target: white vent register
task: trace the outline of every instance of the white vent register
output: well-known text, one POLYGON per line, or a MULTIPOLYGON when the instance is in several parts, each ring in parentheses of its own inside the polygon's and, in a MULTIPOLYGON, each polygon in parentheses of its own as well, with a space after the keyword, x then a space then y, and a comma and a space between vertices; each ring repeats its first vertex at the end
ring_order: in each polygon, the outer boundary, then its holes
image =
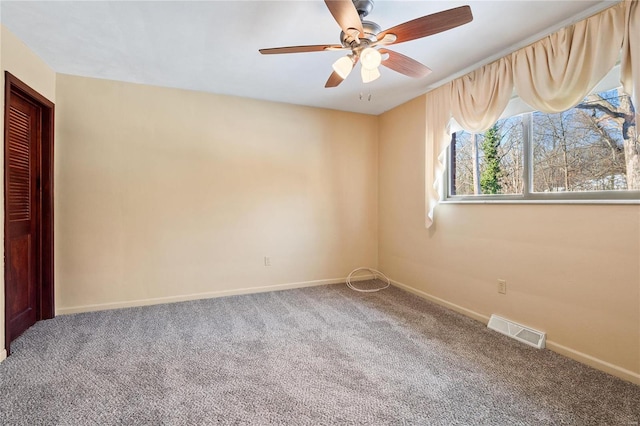
POLYGON ((489 320, 488 327, 489 328, 498 332, 506 335, 524 343, 539 349, 545 348, 546 333, 521 325, 496 315, 492 315, 489 320))

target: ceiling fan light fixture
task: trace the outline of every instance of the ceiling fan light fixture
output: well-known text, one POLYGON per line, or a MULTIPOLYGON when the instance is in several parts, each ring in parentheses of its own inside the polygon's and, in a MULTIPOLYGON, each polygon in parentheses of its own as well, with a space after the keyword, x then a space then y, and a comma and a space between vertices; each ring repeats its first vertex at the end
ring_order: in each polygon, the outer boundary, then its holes
POLYGON ((409 57, 386 49, 375 48, 415 40, 443 32, 471 22, 473 17, 469 4, 423 16, 381 31, 380 26, 373 22, 363 20, 371 10, 375 0, 323 0, 329 11, 342 30, 340 35, 341 45, 314 45, 259 49, 260 54, 271 54, 350 50, 349 56, 338 59, 332 66, 333 70, 324 88, 336 87, 344 81, 359 61, 362 63, 361 72, 363 82, 368 83, 380 77, 379 65, 383 65, 387 68, 413 78, 423 78, 431 72, 429 68, 409 57))
POLYGON ((348 55, 340 58, 333 63, 332 67, 335 72, 343 79, 347 77, 353 69, 354 63, 352 56, 348 55))
POLYGON ((362 64, 362 67, 369 70, 373 70, 377 69, 380 64, 382 60, 381 55, 379 51, 370 47, 366 47, 360 54, 360 60, 362 64))
POLYGON ((379 68, 368 69, 363 66, 361 69, 361 75, 363 83, 368 83, 373 81, 380 77, 380 73, 378 69, 379 68))

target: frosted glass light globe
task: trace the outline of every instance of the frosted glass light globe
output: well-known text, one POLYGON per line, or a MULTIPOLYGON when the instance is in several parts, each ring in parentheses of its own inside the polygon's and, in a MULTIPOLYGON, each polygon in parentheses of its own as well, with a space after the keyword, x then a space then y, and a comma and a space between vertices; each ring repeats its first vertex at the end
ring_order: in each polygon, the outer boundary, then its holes
POLYGON ((376 68, 372 69, 368 69, 363 66, 361 69, 361 75, 363 83, 368 83, 375 80, 380 77, 380 73, 378 69, 376 68))
POLYGON ((350 56, 344 56, 335 61, 332 66, 333 70, 343 79, 344 79, 349 75, 352 70, 354 65, 353 61, 350 56))
POLYGON ((371 70, 376 69, 381 63, 381 55, 379 51, 373 48, 368 47, 363 50, 360 54, 360 60, 362 64, 362 67, 371 70))

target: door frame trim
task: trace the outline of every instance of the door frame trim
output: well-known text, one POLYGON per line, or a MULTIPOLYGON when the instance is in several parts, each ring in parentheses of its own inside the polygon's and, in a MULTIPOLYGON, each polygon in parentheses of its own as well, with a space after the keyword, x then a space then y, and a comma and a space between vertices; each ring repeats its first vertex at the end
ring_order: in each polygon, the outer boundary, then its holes
MULTIPOLYGON (((39 260, 37 267, 37 288, 36 321, 55 317, 54 292, 54 228, 53 213, 54 209, 53 196, 53 169, 55 105, 50 101, 9 72, 5 71, 4 141, 4 152, 6 152, 6 146, 8 139, 8 132, 9 108, 11 97, 19 95, 38 105, 42 112, 40 157, 41 165, 40 186, 41 190, 40 211, 40 223, 38 228, 39 260)), ((6 299, 8 286, 7 279, 7 196, 7 160, 5 155, 4 164, 4 240, 4 285, 5 305, 4 309, 5 325, 5 348, 8 356, 10 352, 10 346, 11 340, 9 324, 9 313, 8 304, 6 299)))

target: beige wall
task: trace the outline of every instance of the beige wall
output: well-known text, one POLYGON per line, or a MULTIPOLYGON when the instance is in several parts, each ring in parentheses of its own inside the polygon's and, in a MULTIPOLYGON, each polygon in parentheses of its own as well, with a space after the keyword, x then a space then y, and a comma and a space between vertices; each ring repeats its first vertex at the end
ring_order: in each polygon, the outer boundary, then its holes
MULTIPOLYGON (((20 40, 3 26, 0 25, 0 66, 1 74, 0 81, 3 94, 4 92, 4 72, 8 71, 52 102, 55 102, 56 78, 55 72, 35 54, 20 40)), ((4 320, 4 273, 0 273, 0 308, 2 313, 0 317, 0 347, 4 348, 4 333, 5 329, 4 320)), ((4 140, 4 112, 2 112, 0 120, 0 133, 4 140)), ((4 209, 0 207, 0 223, 4 223, 4 209)), ((4 164, 4 150, 0 150, 0 164, 4 164)), ((1 112, 4 110, 4 95, 0 99, 1 112)), ((4 188, 4 175, 0 173, 1 188, 4 188)), ((5 357, 4 349, 0 350, 0 361, 5 357)), ((2 247, 4 247, 3 234, 2 236, 2 247)), ((0 262, 5 261, 3 256, 0 262)))
POLYGON ((550 348, 640 384, 640 205, 622 205, 441 204, 436 208, 435 225, 429 229, 424 228, 424 159, 425 99, 420 97, 380 116, 379 179, 379 267, 392 279, 481 320, 494 313, 546 332, 550 348), (497 294, 498 278, 507 279, 507 295, 497 294))
POLYGON ((59 313, 278 288, 284 284, 297 284, 345 277, 352 269, 364 265, 377 267, 377 117, 164 88, 70 76, 57 75, 56 194, 56 304, 59 313), (263 256, 271 256, 272 267, 265 267, 263 256))

